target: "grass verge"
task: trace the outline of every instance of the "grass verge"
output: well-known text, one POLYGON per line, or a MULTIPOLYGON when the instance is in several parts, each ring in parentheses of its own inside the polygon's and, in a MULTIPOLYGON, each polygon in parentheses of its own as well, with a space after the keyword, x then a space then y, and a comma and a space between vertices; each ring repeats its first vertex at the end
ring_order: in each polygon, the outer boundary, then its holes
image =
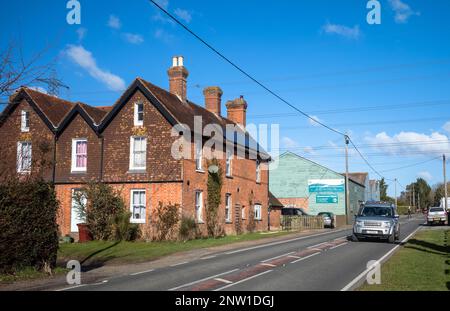
POLYGON ((116 242, 94 241, 80 244, 76 243, 60 245, 58 256, 58 262, 64 262, 74 259, 79 261, 83 264, 125 263, 142 262, 152 260, 175 253, 179 252, 211 247, 240 242, 249 241, 281 236, 294 232, 282 232, 270 234, 259 233, 250 233, 237 236, 230 236, 214 239, 210 238, 206 239, 201 239, 184 242, 170 242, 166 241, 162 242, 124 242, 116 242))
MULTIPOLYGON (((0 274, 0 284, 9 284, 18 281, 22 281, 47 278, 53 277, 44 272, 38 271, 32 267, 26 267, 19 270, 12 274, 0 274)), ((53 275, 56 275, 65 273, 69 270, 60 267, 56 267, 53 271, 53 275)))
POLYGON ((448 244, 449 229, 438 229, 434 230, 426 230, 420 231, 410 240, 381 267, 381 284, 377 285, 371 285, 365 284, 358 290, 367 291, 448 291, 450 287, 450 247, 448 244))

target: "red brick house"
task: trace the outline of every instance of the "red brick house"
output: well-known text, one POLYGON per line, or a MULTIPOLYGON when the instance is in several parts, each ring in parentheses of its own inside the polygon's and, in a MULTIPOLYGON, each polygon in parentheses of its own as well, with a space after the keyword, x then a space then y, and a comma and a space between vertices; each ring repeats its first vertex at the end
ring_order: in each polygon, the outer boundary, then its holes
POLYGON ((42 172, 46 179, 54 182, 60 204, 59 226, 62 234, 76 234, 78 222, 72 201, 73 193, 90 181, 101 181, 112 185, 121 192, 126 203, 132 213, 131 221, 144 226, 155 221, 154 212, 159 203, 180 204, 182 213, 195 218, 204 231, 205 207, 207 200, 207 160, 203 154, 206 142, 213 135, 203 135, 206 124, 216 124, 225 132, 227 125, 235 126, 245 138, 244 143, 224 140, 223 150, 213 148, 213 152, 224 172, 220 213, 226 234, 234 234, 239 224, 244 230, 250 221, 256 223, 256 230, 266 230, 268 223, 268 170, 264 169, 269 161, 268 154, 248 142, 252 139, 242 130, 245 126, 247 104, 243 98, 227 102, 227 118, 221 116, 221 101, 222 91, 218 86, 204 89, 205 107, 198 106, 187 99, 187 82, 188 72, 182 63, 181 56, 173 59, 173 65, 168 71, 170 92, 137 77, 115 104, 109 107, 95 107, 77 102, 70 102, 23 87, 10 98, 10 102, 0 117, 0 136, 3 140, 2 155, 4 172, 27 174, 35 169, 35 161, 44 157, 51 165, 44 168, 42 172), (174 144, 182 138, 191 138, 183 143, 182 152, 189 150, 191 157, 177 158, 171 155, 174 144), (203 126, 196 132, 194 119, 201 117, 203 126), (188 137, 186 131, 175 132, 174 126, 192 129, 188 137), (199 132, 202 149, 195 138, 199 132), (235 156, 239 152, 246 154, 244 158, 235 156))

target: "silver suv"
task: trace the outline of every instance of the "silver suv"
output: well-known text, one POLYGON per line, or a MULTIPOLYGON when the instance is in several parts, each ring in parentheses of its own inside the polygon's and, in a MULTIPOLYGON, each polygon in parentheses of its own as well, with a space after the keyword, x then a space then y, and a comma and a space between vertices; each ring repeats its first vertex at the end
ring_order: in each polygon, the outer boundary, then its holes
POLYGON ((400 233, 399 217, 396 213, 396 210, 393 204, 378 202, 366 202, 360 209, 355 219, 355 222, 353 228, 353 240, 357 241, 364 238, 374 238, 383 239, 393 243, 399 239, 400 233))

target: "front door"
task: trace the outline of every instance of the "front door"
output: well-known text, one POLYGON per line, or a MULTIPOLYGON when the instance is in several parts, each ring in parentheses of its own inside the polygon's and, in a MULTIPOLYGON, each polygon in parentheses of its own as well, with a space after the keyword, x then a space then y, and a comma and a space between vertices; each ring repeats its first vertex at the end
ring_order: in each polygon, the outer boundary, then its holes
MULTIPOLYGON (((81 195, 81 191, 77 189, 73 189, 75 190, 72 190, 72 194, 71 215, 71 232, 78 232, 78 229, 77 224, 84 223, 86 219, 82 219, 79 214, 79 200, 75 199, 80 193, 81 195)), ((87 201, 85 196, 81 196, 81 202, 84 206, 85 205, 87 201)))

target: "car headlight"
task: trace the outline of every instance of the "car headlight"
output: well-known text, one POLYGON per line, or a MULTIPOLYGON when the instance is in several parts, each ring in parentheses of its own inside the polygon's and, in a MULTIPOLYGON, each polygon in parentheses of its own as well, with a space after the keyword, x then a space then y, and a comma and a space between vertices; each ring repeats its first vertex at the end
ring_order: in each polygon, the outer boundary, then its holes
POLYGON ((392 224, 391 222, 383 222, 383 227, 388 228, 390 228, 392 224))
POLYGON ((356 226, 363 226, 363 221, 356 221, 355 225, 356 223, 356 226))

